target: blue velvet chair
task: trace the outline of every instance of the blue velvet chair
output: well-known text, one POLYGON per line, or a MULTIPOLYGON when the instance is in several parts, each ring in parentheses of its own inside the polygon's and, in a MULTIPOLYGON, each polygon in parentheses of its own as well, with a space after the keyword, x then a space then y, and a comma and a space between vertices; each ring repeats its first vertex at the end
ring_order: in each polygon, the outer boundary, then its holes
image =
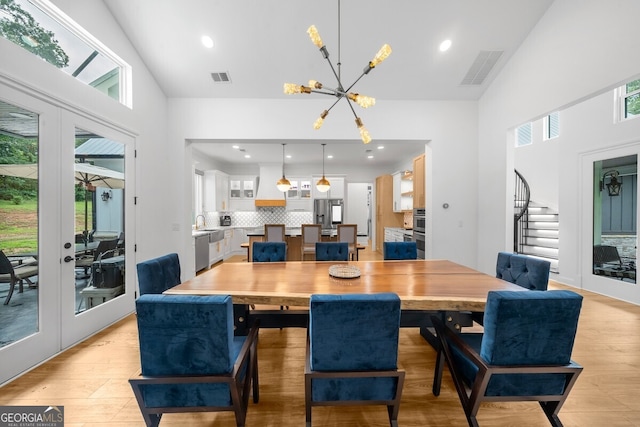
POLYGON ((313 406, 356 405, 386 405, 391 425, 396 427, 405 373, 397 368, 398 341, 400 320, 400 298, 394 293, 375 294, 312 295, 310 299, 310 310, 305 375, 306 426, 311 427, 311 411, 313 406))
POLYGON ((482 402, 513 401, 538 401, 550 422, 554 426, 562 426, 558 414, 582 369, 571 357, 583 297, 569 290, 552 290, 545 292, 492 291, 488 295, 483 333, 457 333, 443 325, 440 319, 434 316, 433 321, 469 425, 478 426, 476 416, 482 402))
POLYGON ((283 242, 254 242, 252 249, 252 258, 253 262, 271 262, 286 261, 286 244, 283 242))
POLYGON ((499 252, 496 265, 496 277, 531 290, 547 290, 550 268, 550 262, 545 260, 524 255, 505 252, 499 252))
POLYGON ((383 248, 384 260, 413 260, 417 259, 417 246, 416 242, 383 242, 383 248))
POLYGON ((181 283, 181 270, 178 256, 175 252, 163 256, 138 263, 137 268, 138 280, 140 295, 149 294, 160 294, 166 290, 181 283))
POLYGON ((243 426, 245 422, 249 396, 253 383, 253 402, 259 401, 257 361, 257 348, 258 326, 254 325, 247 336, 234 336, 232 300, 230 296, 194 296, 146 294, 136 300, 137 316, 142 374, 129 380, 147 426, 158 426, 163 413, 226 411, 234 411, 237 426, 243 426))
POLYGON ((347 242, 317 242, 315 251, 316 261, 349 261, 349 246, 347 242))

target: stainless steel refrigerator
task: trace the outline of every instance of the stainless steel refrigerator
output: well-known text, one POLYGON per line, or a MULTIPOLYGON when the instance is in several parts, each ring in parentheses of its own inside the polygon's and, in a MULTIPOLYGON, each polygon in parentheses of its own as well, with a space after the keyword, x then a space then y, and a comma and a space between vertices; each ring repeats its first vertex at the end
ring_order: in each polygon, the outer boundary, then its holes
POLYGON ((344 204, 343 199, 314 199, 314 224, 321 224, 323 229, 337 228, 337 225, 343 223, 344 211, 344 204))

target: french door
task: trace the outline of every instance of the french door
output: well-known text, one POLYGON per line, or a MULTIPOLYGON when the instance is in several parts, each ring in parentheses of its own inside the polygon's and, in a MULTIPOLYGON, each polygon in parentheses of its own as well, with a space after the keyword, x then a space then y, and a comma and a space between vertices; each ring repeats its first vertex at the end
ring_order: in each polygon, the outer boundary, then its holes
POLYGON ((586 154, 582 156, 581 172, 583 188, 582 195, 582 242, 581 263, 582 287, 587 290, 640 305, 640 291, 636 277, 637 260, 638 188, 637 171, 640 152, 640 142, 606 150, 586 154))
POLYGON ((7 298, 10 283, 0 282, 0 385, 132 312, 134 305, 135 278, 133 269, 126 266, 135 264, 133 256, 134 232, 133 197, 127 193, 127 188, 133 188, 133 137, 111 125, 14 83, 0 80, 0 147, 13 154, 0 158, 0 193, 11 200, 0 200, 0 249, 9 256, 17 270, 22 262, 29 263, 32 275, 7 298), (96 250, 101 240, 115 240, 115 247, 99 255, 96 250), (81 181, 83 177, 94 177, 95 181, 81 181), (8 161, 14 164, 2 169, 8 161))

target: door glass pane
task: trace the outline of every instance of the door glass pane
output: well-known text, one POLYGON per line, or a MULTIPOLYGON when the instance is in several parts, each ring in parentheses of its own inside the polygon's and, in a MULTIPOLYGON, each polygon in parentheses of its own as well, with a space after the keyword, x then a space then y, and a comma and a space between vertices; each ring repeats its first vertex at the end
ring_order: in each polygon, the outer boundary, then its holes
POLYGON ((0 348, 33 334, 39 330, 38 309, 39 300, 38 295, 38 198, 38 115, 13 105, 0 101, 0 251, 0 330, 0 348))
POLYGON ((594 213, 593 274, 599 275, 621 281, 632 283, 636 283, 637 227, 637 155, 632 155, 594 162, 594 213))
POLYGON ((76 257, 75 266, 76 314, 93 308, 123 294, 125 289, 124 232, 124 144, 111 140, 81 129, 76 128, 75 153, 75 235, 76 257))

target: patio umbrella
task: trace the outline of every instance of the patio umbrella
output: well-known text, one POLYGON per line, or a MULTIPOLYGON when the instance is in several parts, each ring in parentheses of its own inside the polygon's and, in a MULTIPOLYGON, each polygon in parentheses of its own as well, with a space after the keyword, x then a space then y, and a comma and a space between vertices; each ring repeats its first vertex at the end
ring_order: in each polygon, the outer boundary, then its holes
MULTIPOLYGON (((88 208, 87 193, 94 187, 105 187, 113 189, 120 189, 124 188, 124 173, 87 163, 74 163, 75 177, 76 183, 83 185, 85 189, 85 231, 84 229, 85 244, 87 241, 88 225, 87 221, 88 213, 88 208)), ((38 164, 0 164, 0 175, 34 179, 38 178, 38 164)))

